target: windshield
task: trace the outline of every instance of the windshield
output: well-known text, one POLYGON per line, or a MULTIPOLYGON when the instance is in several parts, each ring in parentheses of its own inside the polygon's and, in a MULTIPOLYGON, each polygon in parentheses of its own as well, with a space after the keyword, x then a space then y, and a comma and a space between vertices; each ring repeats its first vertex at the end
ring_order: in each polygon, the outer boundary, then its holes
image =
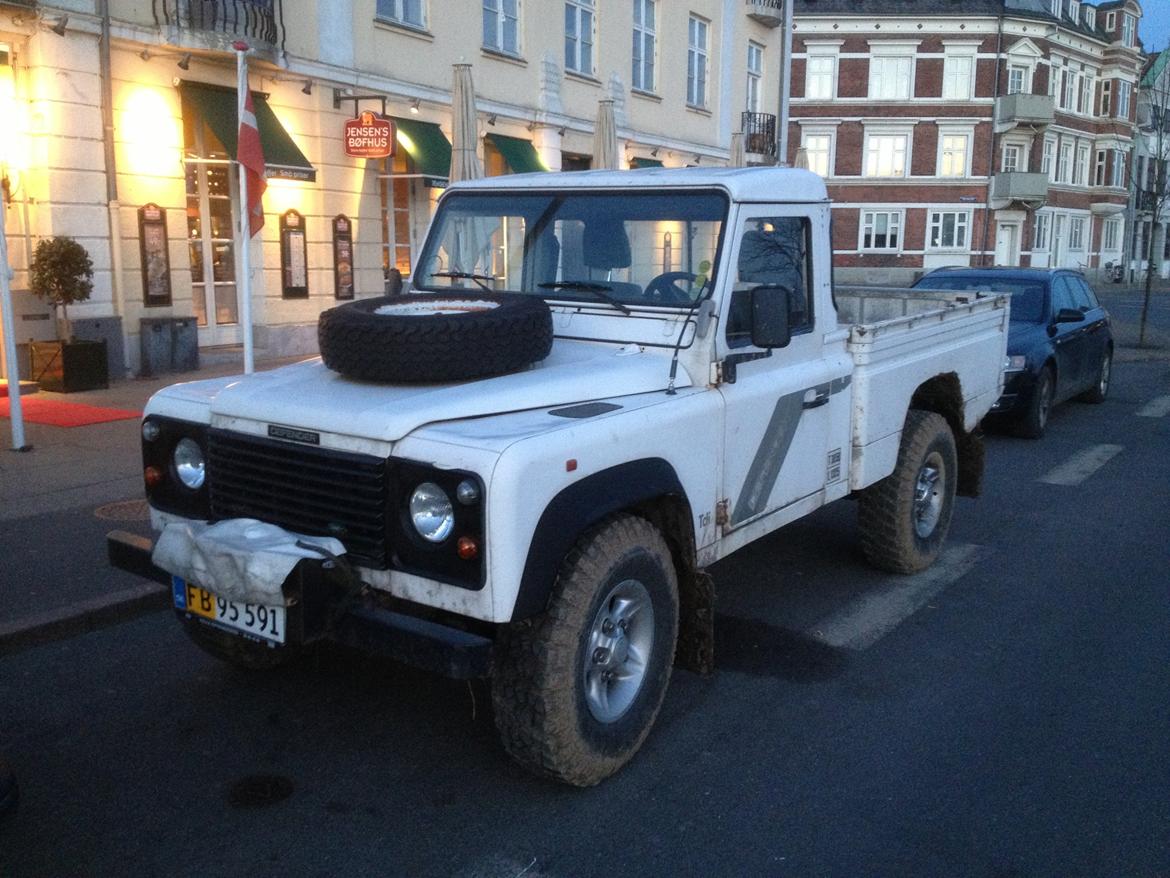
POLYGON ((709 290, 728 207, 726 196, 712 191, 643 192, 455 192, 443 200, 413 278, 413 288, 426 291, 469 290, 524 293, 560 300, 583 300, 629 311, 627 306, 654 305, 689 307, 709 290))
POLYGON ((916 284, 917 288, 936 290, 989 292, 1010 294, 1010 321, 1016 322, 1038 323, 1044 321, 1044 283, 1038 280, 990 278, 986 276, 952 276, 946 277, 926 276, 916 284))

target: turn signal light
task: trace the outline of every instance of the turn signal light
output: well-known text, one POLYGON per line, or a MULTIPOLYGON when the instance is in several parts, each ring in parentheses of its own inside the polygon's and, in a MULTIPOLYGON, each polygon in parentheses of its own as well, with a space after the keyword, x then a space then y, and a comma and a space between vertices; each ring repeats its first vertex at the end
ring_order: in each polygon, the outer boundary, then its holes
POLYGON ((465 536, 458 539, 457 546, 457 553, 460 558, 464 560, 473 560, 478 556, 479 550, 478 544, 474 538, 465 536))
POLYGON ((144 480, 147 487, 152 488, 157 486, 163 482, 164 478, 164 474, 159 468, 152 466, 147 466, 144 471, 144 480))

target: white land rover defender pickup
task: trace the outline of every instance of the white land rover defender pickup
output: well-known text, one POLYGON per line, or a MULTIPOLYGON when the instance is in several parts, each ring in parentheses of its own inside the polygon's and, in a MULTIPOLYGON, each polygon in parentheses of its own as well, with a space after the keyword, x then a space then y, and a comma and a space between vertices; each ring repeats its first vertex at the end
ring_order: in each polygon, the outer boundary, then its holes
POLYGON ((920 571, 938 556, 957 495, 977 495, 984 461, 978 424, 999 396, 1008 322, 1008 300, 997 295, 833 289, 829 202, 821 179, 806 171, 781 169, 651 170, 510 176, 455 184, 443 194, 406 294, 345 303, 320 316, 321 358, 262 373, 173 385, 152 397, 142 423, 144 477, 157 543, 116 533, 108 540, 112 562, 173 585, 176 614, 194 641, 217 657, 248 667, 275 666, 311 642, 329 637, 460 677, 491 676, 495 718, 504 746, 522 765, 573 785, 592 785, 619 769, 641 745, 661 708, 674 663, 705 672, 713 667, 713 583, 703 570, 714 561, 835 499, 856 496, 865 555, 891 571, 920 571))

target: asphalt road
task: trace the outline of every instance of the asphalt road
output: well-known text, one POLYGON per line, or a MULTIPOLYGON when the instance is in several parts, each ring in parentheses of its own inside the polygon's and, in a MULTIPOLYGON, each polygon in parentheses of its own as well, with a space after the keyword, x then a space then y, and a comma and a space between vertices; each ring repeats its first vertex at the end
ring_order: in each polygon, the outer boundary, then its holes
MULTIPOLYGON (((199 875, 611 876, 615 874, 853 876, 1165 876, 1170 867, 1170 362, 1118 363, 1112 397, 1101 407, 1071 403, 1057 409, 1042 442, 990 436, 985 496, 958 502, 948 550, 938 567, 916 577, 889 577, 866 568, 857 551, 853 504, 845 500, 739 552, 713 569, 718 589, 717 674, 708 680, 677 671, 656 729, 630 766, 597 789, 578 791, 534 779, 512 765, 496 743, 486 690, 335 650, 324 650, 293 667, 261 676, 232 671, 197 651, 166 612, 0 659, 0 745, 22 777, 23 801, 14 818, 0 827, 0 876, 199 875), (239 784, 259 774, 269 779, 259 787, 239 784)), ((106 576, 100 546, 93 547, 89 576, 106 576)))

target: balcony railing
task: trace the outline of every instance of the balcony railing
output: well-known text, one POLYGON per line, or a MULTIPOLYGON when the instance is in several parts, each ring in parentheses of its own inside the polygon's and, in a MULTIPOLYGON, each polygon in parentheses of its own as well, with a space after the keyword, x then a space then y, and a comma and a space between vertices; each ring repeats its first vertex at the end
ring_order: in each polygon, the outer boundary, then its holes
POLYGON ((997 132, 1003 132, 1019 125, 1047 125, 1053 123, 1055 106, 1054 97, 1047 95, 1017 93, 999 96, 996 100, 995 111, 995 127, 997 132))
POLYGON ((241 39, 254 41, 275 49, 282 42, 283 26, 282 0, 151 0, 156 25, 220 35, 230 40, 241 39))
POLYGON ((783 23, 784 15, 784 0, 745 0, 748 16, 765 25, 772 28, 778 27, 783 23))
POLYGON ((1046 200, 1049 186, 1048 175, 1043 173, 1023 172, 999 172, 992 177, 992 199, 1004 199, 1010 201, 1022 201, 1033 202, 1046 200))
POLYGON ((776 116, 772 114, 749 112, 743 112, 741 119, 741 130, 743 134, 744 149, 747 154, 760 155, 775 158, 777 146, 776 131, 776 116))

